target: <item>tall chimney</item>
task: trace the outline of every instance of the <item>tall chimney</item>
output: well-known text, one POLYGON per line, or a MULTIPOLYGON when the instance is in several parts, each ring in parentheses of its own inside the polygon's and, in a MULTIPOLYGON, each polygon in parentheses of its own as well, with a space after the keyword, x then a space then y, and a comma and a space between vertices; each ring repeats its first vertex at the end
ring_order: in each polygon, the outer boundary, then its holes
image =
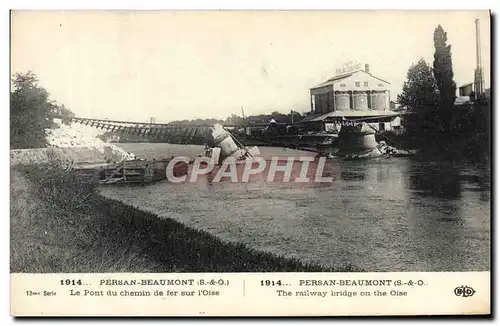
POLYGON ((480 32, 480 23, 479 19, 475 19, 476 35, 476 65, 474 85, 475 87, 475 93, 476 99, 480 97, 484 92, 484 83, 482 66, 481 55, 480 32))
POLYGON ((365 64, 365 71, 366 73, 370 73, 369 64, 365 64))
POLYGON ((475 21, 476 33, 476 67, 477 69, 481 68, 481 57, 480 38, 480 23, 479 19, 476 19, 475 21))

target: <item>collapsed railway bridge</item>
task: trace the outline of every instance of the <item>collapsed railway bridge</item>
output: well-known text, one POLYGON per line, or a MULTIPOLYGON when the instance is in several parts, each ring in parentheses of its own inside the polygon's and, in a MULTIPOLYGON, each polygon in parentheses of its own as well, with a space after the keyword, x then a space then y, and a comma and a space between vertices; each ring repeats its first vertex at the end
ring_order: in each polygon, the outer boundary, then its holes
MULTIPOLYGON (((176 123, 154 123, 113 120, 77 117, 72 117, 69 123, 75 123, 119 134, 139 137, 143 140, 155 142, 159 141, 174 144, 196 144, 201 145, 206 143, 207 137, 211 134, 211 130, 214 126, 209 124, 191 125, 184 125, 176 123)), ((287 144, 282 142, 279 138, 270 139, 266 137, 260 137, 251 133, 250 130, 260 129, 262 130, 270 125, 263 123, 252 124, 248 125, 223 125, 224 128, 232 133, 234 138, 236 133, 239 140, 243 143, 257 143, 261 145, 288 146, 287 144)))
POLYGON ((210 125, 183 125, 170 123, 166 124, 137 122, 89 118, 73 117, 70 122, 92 127, 121 134, 125 134, 139 136, 152 140, 160 140, 171 143, 184 144, 192 143, 194 141, 203 142, 206 134, 207 134, 212 126, 210 125))

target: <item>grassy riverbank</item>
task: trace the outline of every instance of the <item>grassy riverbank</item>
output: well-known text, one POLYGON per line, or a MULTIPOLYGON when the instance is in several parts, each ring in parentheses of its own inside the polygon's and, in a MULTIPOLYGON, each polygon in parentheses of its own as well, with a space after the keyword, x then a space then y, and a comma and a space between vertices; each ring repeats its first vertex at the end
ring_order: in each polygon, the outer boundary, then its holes
POLYGON ((224 242, 206 232, 192 229, 172 219, 161 219, 154 215, 116 201, 104 198, 96 193, 96 184, 79 179, 74 173, 49 165, 41 167, 19 166, 11 170, 11 272, 28 272, 32 273, 49 272, 248 272, 321 271, 357 271, 352 266, 325 267, 306 264, 299 261, 254 250, 242 244, 224 242))

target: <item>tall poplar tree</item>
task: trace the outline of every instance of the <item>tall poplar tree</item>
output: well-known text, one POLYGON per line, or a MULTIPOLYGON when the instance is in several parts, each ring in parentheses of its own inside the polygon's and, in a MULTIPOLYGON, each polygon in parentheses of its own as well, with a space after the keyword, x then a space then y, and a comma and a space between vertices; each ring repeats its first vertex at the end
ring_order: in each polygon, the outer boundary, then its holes
POLYGON ((442 131, 449 131, 453 123, 451 120, 453 113, 454 102, 456 97, 456 85, 453 79, 454 76, 452 67, 451 46, 447 44, 447 34, 440 24, 434 31, 434 45, 435 49, 433 67, 433 71, 439 93, 439 112, 442 131))

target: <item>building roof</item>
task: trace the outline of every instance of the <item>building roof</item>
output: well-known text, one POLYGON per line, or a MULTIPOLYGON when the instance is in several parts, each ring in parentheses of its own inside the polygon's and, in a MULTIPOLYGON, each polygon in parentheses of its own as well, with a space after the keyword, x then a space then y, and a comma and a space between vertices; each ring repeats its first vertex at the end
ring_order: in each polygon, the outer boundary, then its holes
POLYGON ((388 81, 384 80, 373 75, 361 69, 359 69, 351 72, 335 76, 322 83, 311 88, 312 89, 318 88, 330 85, 332 85, 336 82, 344 79, 349 77, 358 72, 362 72, 369 75, 374 78, 379 80, 385 83, 390 84, 388 81))
POLYGON ((459 88, 462 88, 467 87, 473 85, 473 83, 468 83, 466 84, 461 85, 463 86, 459 86, 459 88))
POLYGON ((313 115, 309 115, 305 117, 301 120, 300 121, 299 123, 311 122, 314 119, 323 115, 324 114, 311 114, 313 115))
POLYGON ((329 118, 372 118, 391 117, 395 117, 402 114, 397 112, 389 110, 366 110, 362 111, 351 110, 347 111, 335 111, 329 112, 325 114, 318 114, 309 116, 300 121, 303 122, 319 122, 329 118))
POLYGON ((331 78, 326 81, 329 82, 330 82, 344 79, 351 76, 356 72, 361 70, 356 70, 351 72, 338 75, 331 78))

